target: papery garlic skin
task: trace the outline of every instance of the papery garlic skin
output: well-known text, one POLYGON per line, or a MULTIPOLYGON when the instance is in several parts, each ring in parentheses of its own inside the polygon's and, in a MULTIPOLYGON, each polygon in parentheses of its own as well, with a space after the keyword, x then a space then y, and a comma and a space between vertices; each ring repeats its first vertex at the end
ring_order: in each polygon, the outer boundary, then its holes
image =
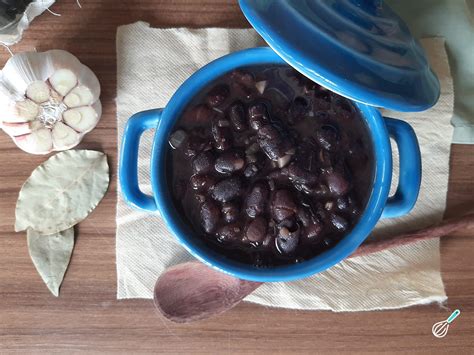
POLYGON ((47 154, 53 151, 67 150, 79 144, 85 134, 93 129, 97 124, 101 115, 101 105, 99 100, 100 90, 99 82, 91 70, 82 64, 70 53, 59 50, 53 50, 43 53, 21 53, 12 57, 5 66, 0 77, 0 128, 11 137, 18 147, 31 154, 47 154))
POLYGON ((13 138, 18 147, 27 152, 31 154, 47 154, 52 151, 53 147, 53 142, 50 129, 45 128, 41 128, 29 134, 18 136, 13 138))
POLYGON ((8 135, 13 136, 19 136, 31 133, 32 131, 30 122, 18 123, 13 123, 3 122, 1 126, 1 127, 8 135))

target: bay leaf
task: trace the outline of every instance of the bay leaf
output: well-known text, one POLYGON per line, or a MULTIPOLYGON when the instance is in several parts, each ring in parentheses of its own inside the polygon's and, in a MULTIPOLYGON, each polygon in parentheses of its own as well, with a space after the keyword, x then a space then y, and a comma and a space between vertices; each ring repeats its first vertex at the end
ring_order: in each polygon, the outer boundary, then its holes
POLYGON ((70 261, 74 245, 74 227, 49 235, 44 235, 31 229, 27 229, 27 241, 30 256, 39 274, 48 288, 54 296, 58 297, 59 293, 59 289, 70 261))
POLYGON ((84 220, 98 204, 107 190, 109 182, 109 169, 106 154, 97 151, 87 150, 71 150, 57 153, 35 169, 23 185, 20 191, 16 207, 16 215, 15 228, 17 232, 30 228, 44 235, 54 234, 67 229, 84 220))

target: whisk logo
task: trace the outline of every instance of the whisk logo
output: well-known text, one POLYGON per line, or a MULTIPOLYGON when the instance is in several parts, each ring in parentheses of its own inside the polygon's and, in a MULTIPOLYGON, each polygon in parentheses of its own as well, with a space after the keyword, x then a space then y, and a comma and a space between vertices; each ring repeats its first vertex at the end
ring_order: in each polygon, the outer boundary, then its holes
POLYGON ((433 325, 432 330, 433 335, 438 338, 442 338, 446 336, 448 331, 449 326, 460 314, 461 313, 459 309, 456 309, 447 319, 436 323, 433 325))

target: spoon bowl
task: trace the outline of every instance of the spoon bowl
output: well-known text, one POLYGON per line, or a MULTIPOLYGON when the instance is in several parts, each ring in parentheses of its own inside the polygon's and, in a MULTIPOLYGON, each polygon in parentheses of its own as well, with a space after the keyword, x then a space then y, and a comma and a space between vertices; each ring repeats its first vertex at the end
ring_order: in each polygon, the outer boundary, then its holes
POLYGON ((238 304, 244 298, 256 289, 261 283, 238 279, 211 268, 200 262, 188 262, 171 267, 157 279, 154 291, 154 303, 157 308, 165 317, 174 322, 183 323, 204 319, 222 313, 238 304))

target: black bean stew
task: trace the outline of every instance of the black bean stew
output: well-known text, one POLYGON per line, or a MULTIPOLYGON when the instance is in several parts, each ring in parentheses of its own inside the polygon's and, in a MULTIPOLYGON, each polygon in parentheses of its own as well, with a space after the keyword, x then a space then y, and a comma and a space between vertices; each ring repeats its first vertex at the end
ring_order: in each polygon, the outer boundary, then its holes
POLYGON ((290 264, 306 260, 332 247, 354 227, 367 202, 373 178, 373 155, 370 137, 364 120, 349 101, 321 87, 287 66, 242 68, 220 77, 188 106, 169 137, 168 179, 176 207, 191 226, 198 237, 203 238, 207 245, 231 259, 261 267, 290 264))

